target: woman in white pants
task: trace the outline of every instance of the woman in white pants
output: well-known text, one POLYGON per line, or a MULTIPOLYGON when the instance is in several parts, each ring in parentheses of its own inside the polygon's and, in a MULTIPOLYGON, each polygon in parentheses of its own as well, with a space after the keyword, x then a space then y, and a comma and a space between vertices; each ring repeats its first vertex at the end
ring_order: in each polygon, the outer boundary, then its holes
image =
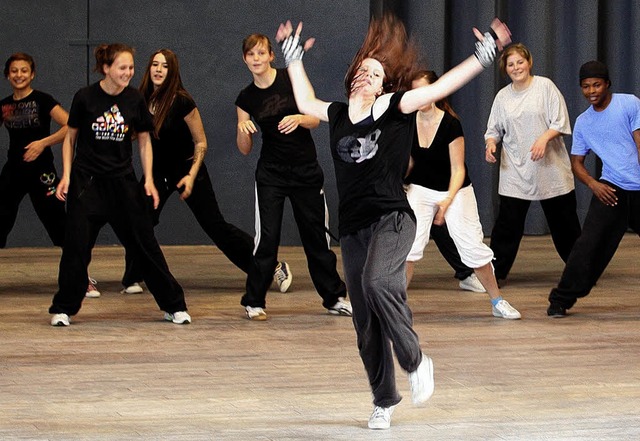
MULTIPOLYGON (((494 316, 507 319, 519 319, 521 314, 502 298, 492 267, 493 252, 483 241, 483 233, 478 214, 476 200, 464 161, 464 139, 461 125, 454 112, 445 100, 423 106, 415 114, 415 126, 411 155, 412 168, 407 178, 408 185, 407 198, 417 217, 416 236, 411 250, 407 258, 407 285, 411 280, 416 262, 422 258, 432 224, 441 225, 446 221, 449 231, 464 264, 472 268, 489 295, 494 316)), ((412 89, 434 83, 439 77, 432 71, 419 71, 412 82, 412 89)))

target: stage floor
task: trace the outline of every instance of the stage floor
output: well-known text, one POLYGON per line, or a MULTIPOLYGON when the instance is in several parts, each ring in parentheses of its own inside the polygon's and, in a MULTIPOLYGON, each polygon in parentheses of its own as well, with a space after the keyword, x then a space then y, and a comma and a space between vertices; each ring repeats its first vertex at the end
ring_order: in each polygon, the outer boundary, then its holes
POLYGON ((119 293, 124 251, 119 247, 100 247, 95 249, 90 274, 99 281, 100 299, 87 299, 69 328, 51 328, 47 311, 56 286, 60 250, 53 248, 19 248, 0 250, 0 392, 0 440, 465 440, 640 440, 640 304, 637 235, 626 235, 613 261, 590 296, 579 301, 566 319, 549 319, 546 314, 548 292, 557 282, 564 265, 554 250, 549 236, 526 237, 503 294, 524 316, 519 322, 492 318, 488 295, 459 291, 457 281, 433 244, 429 245, 408 294, 423 349, 435 360, 436 392, 424 408, 412 407, 406 375, 398 369, 396 379, 405 398, 396 409, 389 431, 370 431, 366 424, 372 408, 370 391, 358 353, 351 319, 326 314, 310 281, 302 247, 283 247, 280 256, 290 263, 294 276, 292 288, 286 295, 273 290, 268 294, 268 322, 249 322, 239 304, 246 277, 213 246, 163 247, 172 272, 184 286, 193 323, 185 326, 164 322, 151 294, 125 295, 119 293))

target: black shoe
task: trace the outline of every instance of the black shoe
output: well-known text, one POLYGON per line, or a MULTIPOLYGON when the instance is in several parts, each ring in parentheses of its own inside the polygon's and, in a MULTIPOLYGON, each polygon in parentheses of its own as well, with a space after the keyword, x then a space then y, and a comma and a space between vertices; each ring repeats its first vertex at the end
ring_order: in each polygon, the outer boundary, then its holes
POLYGON ((567 312, 566 308, 565 308, 560 305, 556 303, 551 303, 548 308, 547 311, 547 315, 550 317, 557 318, 561 318, 567 316, 567 312))

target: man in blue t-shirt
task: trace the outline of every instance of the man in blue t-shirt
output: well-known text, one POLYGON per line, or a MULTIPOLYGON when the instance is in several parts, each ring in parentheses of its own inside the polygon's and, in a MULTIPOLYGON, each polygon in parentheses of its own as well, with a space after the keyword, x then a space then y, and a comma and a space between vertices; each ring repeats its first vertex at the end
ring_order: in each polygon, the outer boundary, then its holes
POLYGON ((611 83, 606 65, 597 61, 590 61, 580 67, 580 85, 583 93, 591 106, 576 119, 573 135, 571 162, 574 175, 592 190, 593 195, 580 237, 576 242, 569 257, 559 283, 550 293, 547 314, 551 317, 564 317, 579 298, 587 296, 612 258, 622 238, 629 227, 640 235, 640 98, 629 94, 613 94, 610 90, 611 83), (603 165, 600 179, 593 178, 584 166, 585 157, 591 151, 601 159, 603 165))

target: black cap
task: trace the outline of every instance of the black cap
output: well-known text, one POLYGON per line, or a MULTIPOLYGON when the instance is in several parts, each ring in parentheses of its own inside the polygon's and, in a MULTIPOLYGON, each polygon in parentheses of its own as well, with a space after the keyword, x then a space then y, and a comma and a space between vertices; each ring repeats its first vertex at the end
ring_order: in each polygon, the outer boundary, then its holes
POLYGON ((579 73, 579 82, 587 78, 600 78, 604 79, 610 83, 609 74, 607 66, 603 63, 599 61, 593 61, 585 62, 581 67, 579 73))

